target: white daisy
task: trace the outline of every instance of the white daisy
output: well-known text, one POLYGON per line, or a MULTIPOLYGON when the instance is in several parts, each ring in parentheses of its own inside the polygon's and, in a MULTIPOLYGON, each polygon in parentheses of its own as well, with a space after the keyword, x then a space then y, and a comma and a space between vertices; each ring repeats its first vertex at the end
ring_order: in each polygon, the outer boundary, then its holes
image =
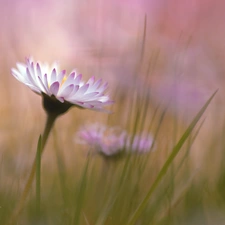
POLYGON ((17 63, 17 69, 13 68, 11 71, 13 76, 18 80, 26 85, 32 90, 37 93, 44 96, 44 106, 47 111, 55 110, 56 107, 64 105, 68 108, 74 105, 78 106, 82 108, 86 108, 96 110, 105 111, 104 106, 111 104, 113 103, 109 98, 109 96, 105 94, 108 84, 102 82, 102 79, 96 80, 94 76, 89 79, 86 83, 82 81, 82 75, 77 73, 76 71, 72 71, 68 76, 65 70, 60 71, 58 64, 49 65, 45 63, 38 62, 34 62, 32 58, 28 58, 25 63, 17 63))

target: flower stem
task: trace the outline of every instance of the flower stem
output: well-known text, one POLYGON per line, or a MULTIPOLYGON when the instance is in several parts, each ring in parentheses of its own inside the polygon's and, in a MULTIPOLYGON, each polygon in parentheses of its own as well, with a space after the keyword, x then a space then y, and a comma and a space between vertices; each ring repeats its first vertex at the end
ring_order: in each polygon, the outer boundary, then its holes
POLYGON ((42 145, 41 134, 38 141, 38 143, 36 155, 36 214, 37 218, 40 218, 41 212, 41 153, 42 145))
MULTIPOLYGON (((24 206, 24 204, 27 198, 32 186, 32 184, 34 180, 36 172, 36 159, 37 155, 36 153, 29 176, 24 189, 22 193, 21 197, 16 207, 9 223, 8 224, 8 225, 12 225, 16 223, 15 222, 18 216, 22 210, 24 206)), ((44 131, 43 134, 41 144, 40 156, 40 160, 41 160, 41 156, 43 153, 45 145, 49 136, 51 130, 58 115, 59 114, 53 114, 47 113, 47 118, 44 131)))

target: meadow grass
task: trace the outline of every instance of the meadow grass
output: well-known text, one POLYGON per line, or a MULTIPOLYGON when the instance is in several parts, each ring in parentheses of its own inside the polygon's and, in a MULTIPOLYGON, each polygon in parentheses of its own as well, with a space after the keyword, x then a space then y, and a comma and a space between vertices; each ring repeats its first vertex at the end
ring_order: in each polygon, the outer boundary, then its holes
MULTIPOLYGON (((2 157, 0 167, 10 175, 9 182, 1 187, 0 198, 1 202, 0 215, 0 225, 28 224, 65 225, 116 225, 183 224, 203 224, 220 223, 221 211, 224 206, 223 188, 225 184, 223 177, 225 169, 222 162, 219 166, 220 173, 214 181, 212 186, 211 180, 207 180, 205 164, 201 163, 197 169, 193 162, 191 154, 192 148, 200 132, 205 120, 202 116, 217 92, 215 92, 204 105, 188 125, 180 124, 178 117, 169 115, 167 107, 159 105, 155 107, 151 102, 151 87, 149 81, 149 74, 153 73, 158 53, 150 55, 150 62, 146 74, 139 79, 135 72, 143 69, 143 61, 145 53, 146 17, 140 49, 140 54, 135 67, 134 75, 128 82, 128 87, 119 86, 116 90, 114 95, 115 103, 112 109, 113 114, 105 115, 97 115, 87 110, 73 109, 78 114, 65 119, 63 114, 54 125, 55 118, 51 119, 48 114, 44 133, 38 137, 41 129, 35 134, 35 129, 31 128, 32 132, 16 141, 26 150, 22 158, 22 163, 26 163, 25 172, 18 171, 18 178, 14 170, 12 173, 7 165, 7 156, 10 165, 12 158, 17 157, 7 153, 2 157), (134 143, 136 135, 143 132, 152 134, 153 142, 147 153, 132 152, 126 144, 121 154, 106 157, 102 154, 92 154, 93 146, 82 146, 74 142, 76 130, 86 122, 86 118, 91 118, 95 122, 100 122, 109 126, 121 126, 131 135, 130 146, 134 143), (35 159, 32 167, 32 156, 24 157, 28 150, 36 148, 35 159), (44 153, 44 148, 50 132, 50 137, 44 153)), ((2 184, 7 180, 5 175, 1 173, 2 184)), ((209 146, 206 153, 213 151, 213 146, 209 146)), ((18 147, 12 142, 11 150, 18 147)), ((215 174, 216 170, 210 173, 210 177, 215 174)), ((30 123, 24 118, 25 125, 30 123)), ((224 146, 223 140, 220 144, 224 146)))
MULTIPOLYGON (((130 154, 114 157, 103 157, 99 155, 74 155, 70 163, 66 157, 67 152, 76 148, 76 152, 85 151, 84 146, 76 145, 70 146, 64 142, 60 144, 62 140, 60 128, 56 126, 53 131, 52 144, 47 146, 46 152, 52 151, 55 158, 53 161, 54 169, 52 169, 52 163, 41 162, 40 157, 41 136, 37 145, 36 170, 36 186, 32 186, 31 191, 20 212, 12 222, 11 217, 19 201, 24 182, 16 190, 15 183, 20 181, 20 177, 13 177, 14 183, 8 184, 6 189, 1 188, 0 197, 1 201, 0 218, 1 224, 36 224, 89 225, 93 224, 100 225, 106 224, 111 225, 119 224, 123 225, 176 224, 211 224, 211 221, 220 224, 220 218, 224 219, 220 210, 224 208, 225 199, 223 189, 225 182, 224 178, 225 168, 221 162, 218 178, 213 185, 197 169, 192 167, 190 152, 204 121, 202 116, 215 94, 209 99, 187 127, 182 129, 180 138, 171 143, 160 143, 165 141, 160 133, 165 133, 164 121, 167 115, 167 110, 159 106, 152 110, 150 106, 148 88, 134 93, 123 101, 130 101, 131 106, 127 112, 122 101, 112 109, 125 114, 126 121, 121 122, 119 118, 107 118, 109 124, 118 121, 134 136, 139 132, 143 130, 153 133, 154 139, 154 145, 152 150, 146 154, 130 154), (202 123, 198 122, 202 119, 202 123), (180 157, 176 156, 180 153, 180 157)), ((169 134, 170 138, 177 136, 177 127, 169 134)), ((49 157, 44 154, 43 160, 49 157)), ((1 167, 6 166, 3 161, 1 167)), ((4 182, 4 175, 0 182, 4 182)), ((177 125, 172 122, 172 127, 177 125)))
POLYGON ((225 143, 224 139, 225 125, 223 103, 223 91, 218 101, 214 93, 203 106, 198 104, 204 96, 197 88, 205 85, 204 89, 223 87, 223 52, 220 48, 220 31, 217 36, 214 31, 221 27, 220 21, 209 20, 214 13, 205 20, 198 19, 207 14, 206 10, 194 10, 190 21, 182 21, 185 12, 190 15, 190 7, 185 11, 180 10, 179 4, 175 9, 161 4, 153 7, 154 12, 147 21, 147 1, 143 1, 145 6, 141 12, 140 27, 137 31, 136 2, 134 11, 129 9, 131 3, 125 6, 125 11, 106 2, 86 2, 82 4, 63 4, 62 9, 54 8, 55 13, 37 1, 38 5, 28 5, 28 10, 19 4, 3 4, 3 11, 1 73, 5 75, 0 85, 1 102, 0 139, 0 225, 201 225, 225 225, 225 143), (16 60, 33 51, 34 55, 49 59, 54 57, 63 59, 67 67, 76 66, 84 73, 109 78, 109 88, 114 87, 110 96, 116 102, 112 107, 112 114, 107 114, 74 108, 64 115, 59 117, 51 132, 43 154, 43 147, 47 138, 42 132, 46 114, 41 107, 41 99, 16 81, 10 74, 10 69, 16 60), (76 142, 76 133, 80 127, 89 122, 101 123, 110 127, 120 126, 130 134, 131 147, 135 140, 136 135, 144 132, 153 136, 153 143, 148 152, 140 154, 134 153, 127 154, 129 147, 125 146, 121 154, 110 156, 93 153, 94 146, 82 145, 76 142), (177 24, 191 23, 197 19, 217 28, 207 30, 204 23, 196 23, 192 44, 186 30, 176 41, 177 24), (186 124, 186 120, 196 108, 197 104, 198 112, 186 124), (176 85, 170 85, 166 92, 167 82, 175 80, 176 85), (26 185, 30 173, 32 178, 26 192, 26 185), (65 14, 64 5, 69 8, 69 12, 65 14), (203 114, 209 110, 212 115, 203 114), (208 125, 208 119, 214 123, 208 125), (170 96, 176 98, 169 101, 170 96), (177 9, 180 16, 176 17, 177 9), (177 85, 178 89, 172 89, 177 85))

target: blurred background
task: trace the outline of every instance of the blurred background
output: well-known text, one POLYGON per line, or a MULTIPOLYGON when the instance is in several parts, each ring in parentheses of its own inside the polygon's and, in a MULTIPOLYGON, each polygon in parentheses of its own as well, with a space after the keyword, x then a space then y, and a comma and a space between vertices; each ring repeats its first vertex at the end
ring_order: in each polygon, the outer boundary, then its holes
MULTIPOLYGON (((23 180, 26 176, 26 170, 31 165, 39 135, 44 127, 45 113, 41 106, 41 98, 15 79, 11 74, 10 69, 16 66, 16 62, 24 62, 26 56, 32 56, 36 60, 50 62, 58 61, 63 69, 69 71, 75 68, 87 79, 93 75, 109 82, 109 95, 116 101, 112 109, 114 113, 110 115, 74 108, 60 118, 56 125, 58 138, 61 147, 67 148, 64 156, 72 166, 75 160, 78 166, 80 162, 78 159, 83 157, 83 153, 74 151, 75 147, 73 136, 79 126, 87 122, 108 121, 113 125, 122 125, 130 110, 129 100, 136 88, 144 87, 151 92, 148 104, 150 108, 145 120, 151 120, 153 113, 159 105, 162 110, 167 107, 167 113, 158 140, 157 147, 159 151, 165 146, 169 146, 173 137, 174 121, 177 125, 177 137, 179 138, 183 130, 190 122, 214 91, 218 89, 218 93, 204 116, 206 119, 199 135, 194 144, 193 159, 196 168, 203 163, 205 167, 205 176, 212 170, 218 171, 218 164, 224 149, 221 144, 224 138, 225 68, 225 0, 199 0, 89 0, 82 1, 68 0, 0 0, 0 76, 1 80, 0 85, 0 146, 1 170, 5 180, 3 187, 9 182, 14 187, 23 186, 23 180), (15 173, 20 177, 19 182, 13 183, 15 173), (207 152, 206 147, 213 145, 213 151, 207 152)), ((45 152, 44 165, 55 160, 50 150, 45 152)), ((50 138, 49 146, 54 144, 50 138)))
MULTIPOLYGON (((212 135, 218 137, 221 132, 224 116, 224 75, 225 67, 223 62, 225 53, 224 7, 225 3, 221 0, 215 2, 211 0, 145 0, 105 1, 101 0, 87 1, 76 1, 72 0, 60 1, 47 0, 37 1, 20 0, 20 1, 9 0, 0 2, 1 6, 0 52, 1 76, 0 91, 2 96, 0 105, 1 117, 1 145, 7 144, 8 132, 18 138, 23 132, 40 133, 45 115, 40 105, 41 98, 33 93, 11 76, 10 69, 16 66, 16 62, 23 62, 27 56, 33 56, 35 60, 51 62, 58 61, 63 69, 69 71, 75 68, 86 78, 94 75, 109 82, 109 93, 113 98, 118 87, 126 94, 137 84, 141 86, 144 82, 151 91, 151 104, 168 106, 168 112, 181 118, 180 122, 185 123, 189 122, 213 92, 219 88, 216 98, 210 107, 203 130, 202 144, 207 144, 212 135), (148 76, 147 83, 144 77, 148 76)), ((79 114, 79 110, 73 110, 67 116, 77 116, 78 121, 87 120, 94 117, 103 118, 105 115, 85 111, 85 116, 79 114)), ((121 113, 114 111, 114 117, 121 113)))

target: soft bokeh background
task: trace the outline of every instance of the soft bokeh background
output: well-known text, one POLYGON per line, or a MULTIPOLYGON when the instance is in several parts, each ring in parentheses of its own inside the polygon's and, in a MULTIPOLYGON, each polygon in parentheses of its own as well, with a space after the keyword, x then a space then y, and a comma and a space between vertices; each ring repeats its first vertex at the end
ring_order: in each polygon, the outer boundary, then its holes
MULTIPOLYGON (((15 174, 21 177, 21 183, 14 184, 16 188, 21 185, 27 169, 31 165, 38 137, 44 127, 45 114, 41 106, 41 98, 16 80, 10 73, 10 69, 18 62, 24 61, 26 56, 32 56, 37 60, 50 62, 59 61, 63 69, 71 70, 75 68, 86 78, 94 75, 109 82, 109 94, 117 100, 112 109, 115 113, 108 115, 74 108, 60 118, 56 125, 57 135, 60 145, 66 148, 64 156, 70 165, 79 164, 84 153, 76 150, 73 136, 79 126, 87 122, 108 121, 112 124, 126 126, 123 122, 127 115, 126 110, 130 111, 128 101, 129 97, 135 88, 143 85, 151 91, 149 104, 151 108, 148 115, 149 120, 152 116, 155 108, 159 105, 162 109, 167 107, 167 115, 161 131, 157 145, 159 151, 169 144, 173 144, 173 121, 177 122, 178 137, 197 112, 215 90, 220 89, 205 115, 206 120, 197 139, 192 153, 194 165, 198 166, 204 163, 207 175, 209 170, 217 169, 217 162, 221 159, 222 149, 220 145, 224 137, 223 129, 224 125, 225 66, 224 62, 225 56, 225 2, 221 0, 186 0, 107 0, 89 0, 85 1, 63 0, 31 0, 0 0, 0 7, 0 70, 1 74, 0 91, 1 96, 0 107, 0 155, 3 162, 1 172, 7 176, 3 186, 8 182, 11 184, 15 174), (214 143, 214 154, 207 152, 206 148, 214 143), (210 157, 211 161, 204 161, 210 157)), ((55 159, 51 151, 46 151, 44 159, 44 165, 54 164, 55 159)), ((49 145, 55 144, 50 138, 49 145)))
MULTIPOLYGON (((206 122, 207 126, 204 133, 203 142, 212 135, 219 135, 223 121, 224 109, 224 62, 225 46, 224 42, 225 32, 223 28, 224 22, 224 11, 225 3, 221 0, 216 3, 211 0, 204 1, 200 0, 186 0, 178 1, 174 0, 146 1, 133 0, 127 1, 103 1, 99 0, 91 1, 25 1, 1 1, 1 28, 0 32, 1 60, 1 125, 2 139, 7 138, 9 132, 17 137, 23 132, 29 132, 39 133, 43 122, 44 114, 40 104, 41 99, 15 80, 10 74, 10 68, 15 67, 15 62, 24 61, 25 56, 33 56, 36 60, 52 62, 59 61, 62 67, 68 70, 75 68, 86 77, 92 76, 101 77, 110 82, 110 91, 113 97, 116 87, 121 86, 126 94, 136 76, 141 86, 150 64, 151 69, 148 81, 152 99, 155 105, 163 103, 166 107, 169 103, 169 112, 181 116, 183 122, 189 122, 213 91, 220 89, 206 122), (144 52, 144 56, 140 59, 145 23, 146 18, 146 30, 144 52)), ((76 115, 79 122, 93 117, 106 117, 97 113, 85 112, 85 119, 80 115, 79 110, 73 110, 67 117, 76 115)), ((3 145, 7 140, 2 140, 3 145)))

